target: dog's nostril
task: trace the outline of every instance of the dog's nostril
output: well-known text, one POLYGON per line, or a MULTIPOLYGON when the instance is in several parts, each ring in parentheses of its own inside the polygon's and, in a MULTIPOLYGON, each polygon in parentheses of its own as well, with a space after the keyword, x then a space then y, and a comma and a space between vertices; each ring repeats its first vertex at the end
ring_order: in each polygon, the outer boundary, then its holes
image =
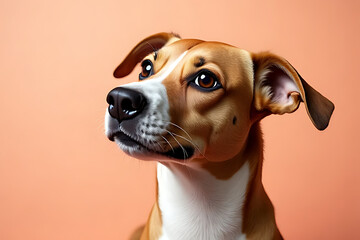
POLYGON ((138 107, 134 106, 135 104, 131 100, 126 98, 127 99, 123 99, 123 101, 121 103, 121 108, 124 113, 130 115, 132 115, 136 113, 138 109, 138 107))
POLYGON ((107 99, 106 99, 108 104, 110 105, 114 105, 114 101, 115 103, 113 96, 111 96, 110 93, 107 97, 107 99))
POLYGON ((124 110, 133 110, 134 108, 132 106, 132 101, 129 99, 126 98, 122 100, 121 104, 121 108, 124 110))

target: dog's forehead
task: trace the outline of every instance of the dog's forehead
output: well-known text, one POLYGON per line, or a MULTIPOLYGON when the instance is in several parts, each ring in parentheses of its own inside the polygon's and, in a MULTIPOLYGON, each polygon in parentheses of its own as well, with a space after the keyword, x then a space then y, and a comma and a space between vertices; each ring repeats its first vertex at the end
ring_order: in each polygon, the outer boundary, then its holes
POLYGON ((179 55, 186 51, 188 51, 194 47, 195 46, 204 42, 203 40, 193 39, 180 39, 166 46, 161 49, 160 50, 161 53, 166 56, 174 56, 174 57, 179 55))
POLYGON ((206 41, 195 39, 181 39, 174 42, 160 50, 163 54, 169 56, 169 55, 173 56, 177 56, 186 51, 188 51, 188 56, 195 56, 197 55, 207 57, 212 59, 224 57, 228 54, 233 54, 240 50, 239 48, 220 42, 206 41))
POLYGON ((235 71, 241 71, 252 72, 253 63, 252 60, 251 55, 248 51, 235 47, 231 45, 220 42, 209 41, 205 41, 193 39, 181 39, 167 46, 160 50, 161 51, 160 56, 170 60, 170 62, 175 60, 179 56, 186 51, 187 52, 182 65, 190 65, 196 68, 206 64, 207 63, 213 63, 220 67, 226 74, 231 74, 235 71))

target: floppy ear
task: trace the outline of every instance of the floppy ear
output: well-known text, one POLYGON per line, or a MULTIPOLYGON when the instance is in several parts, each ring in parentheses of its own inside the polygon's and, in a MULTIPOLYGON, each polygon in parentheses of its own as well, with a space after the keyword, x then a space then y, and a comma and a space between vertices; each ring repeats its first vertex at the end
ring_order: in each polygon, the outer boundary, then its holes
POLYGON ((177 35, 172 33, 166 33, 162 32, 157 34, 152 35, 144 39, 135 46, 126 57, 122 62, 115 70, 113 74, 115 78, 121 78, 126 76, 131 73, 135 66, 139 62, 146 56, 150 53, 161 48, 168 43, 171 43, 181 38, 177 35))
POLYGON ((257 111, 278 114, 290 113, 295 111, 299 107, 300 102, 304 102, 309 116, 316 128, 323 131, 328 125, 335 105, 309 85, 285 59, 265 51, 264 53, 252 54, 252 57, 254 65, 254 106, 257 111))

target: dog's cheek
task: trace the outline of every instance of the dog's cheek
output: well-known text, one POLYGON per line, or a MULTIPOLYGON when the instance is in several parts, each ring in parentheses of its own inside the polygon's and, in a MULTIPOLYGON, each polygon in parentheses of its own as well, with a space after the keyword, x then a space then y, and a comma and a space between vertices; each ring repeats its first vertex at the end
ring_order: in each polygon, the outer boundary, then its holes
POLYGON ((224 95, 224 89, 218 89, 214 91, 208 92, 203 92, 193 88, 189 86, 186 91, 186 95, 187 99, 186 100, 187 107, 190 111, 194 111, 202 115, 206 115, 208 111, 212 111, 221 100, 224 95))
POLYGON ((197 145, 203 153, 207 147, 212 131, 213 130, 211 121, 207 118, 206 117, 201 115, 197 112, 192 111, 194 112, 188 112, 182 122, 183 127, 196 142, 197 145))
POLYGON ((181 89, 182 89, 180 83, 173 81, 165 81, 161 83, 163 84, 166 90, 167 95, 167 99, 169 107, 168 113, 170 117, 171 122, 176 123, 178 123, 182 121, 188 110, 186 108, 186 97, 181 89))
POLYGON ((233 120, 230 116, 223 120, 227 123, 226 125, 213 129, 208 147, 207 148, 207 155, 210 161, 224 161, 232 158, 238 154, 244 146, 249 129, 247 126, 238 124, 233 126, 233 120))
POLYGON ((213 106, 211 111, 210 111, 204 116, 211 121, 212 129, 209 141, 208 150, 208 154, 212 156, 211 159, 216 159, 216 161, 223 161, 231 158, 238 154, 244 146, 251 126, 250 118, 248 113, 249 111, 248 102, 238 97, 232 96, 234 94, 227 94, 217 105, 213 106))

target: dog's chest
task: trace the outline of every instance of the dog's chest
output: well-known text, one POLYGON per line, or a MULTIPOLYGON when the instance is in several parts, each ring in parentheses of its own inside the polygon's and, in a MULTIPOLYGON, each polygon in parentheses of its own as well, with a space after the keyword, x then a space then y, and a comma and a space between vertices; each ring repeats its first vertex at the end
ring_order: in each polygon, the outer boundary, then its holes
POLYGON ((242 208, 244 204, 247 184, 249 177, 249 167, 247 161, 238 172, 233 175, 230 179, 224 180, 219 180, 205 171, 200 171, 189 169, 183 172, 168 168, 159 163, 158 168, 157 175, 159 187, 159 206, 161 211, 163 226, 161 240, 193 239, 202 240, 218 240, 247 239, 241 232, 242 224, 242 208))

